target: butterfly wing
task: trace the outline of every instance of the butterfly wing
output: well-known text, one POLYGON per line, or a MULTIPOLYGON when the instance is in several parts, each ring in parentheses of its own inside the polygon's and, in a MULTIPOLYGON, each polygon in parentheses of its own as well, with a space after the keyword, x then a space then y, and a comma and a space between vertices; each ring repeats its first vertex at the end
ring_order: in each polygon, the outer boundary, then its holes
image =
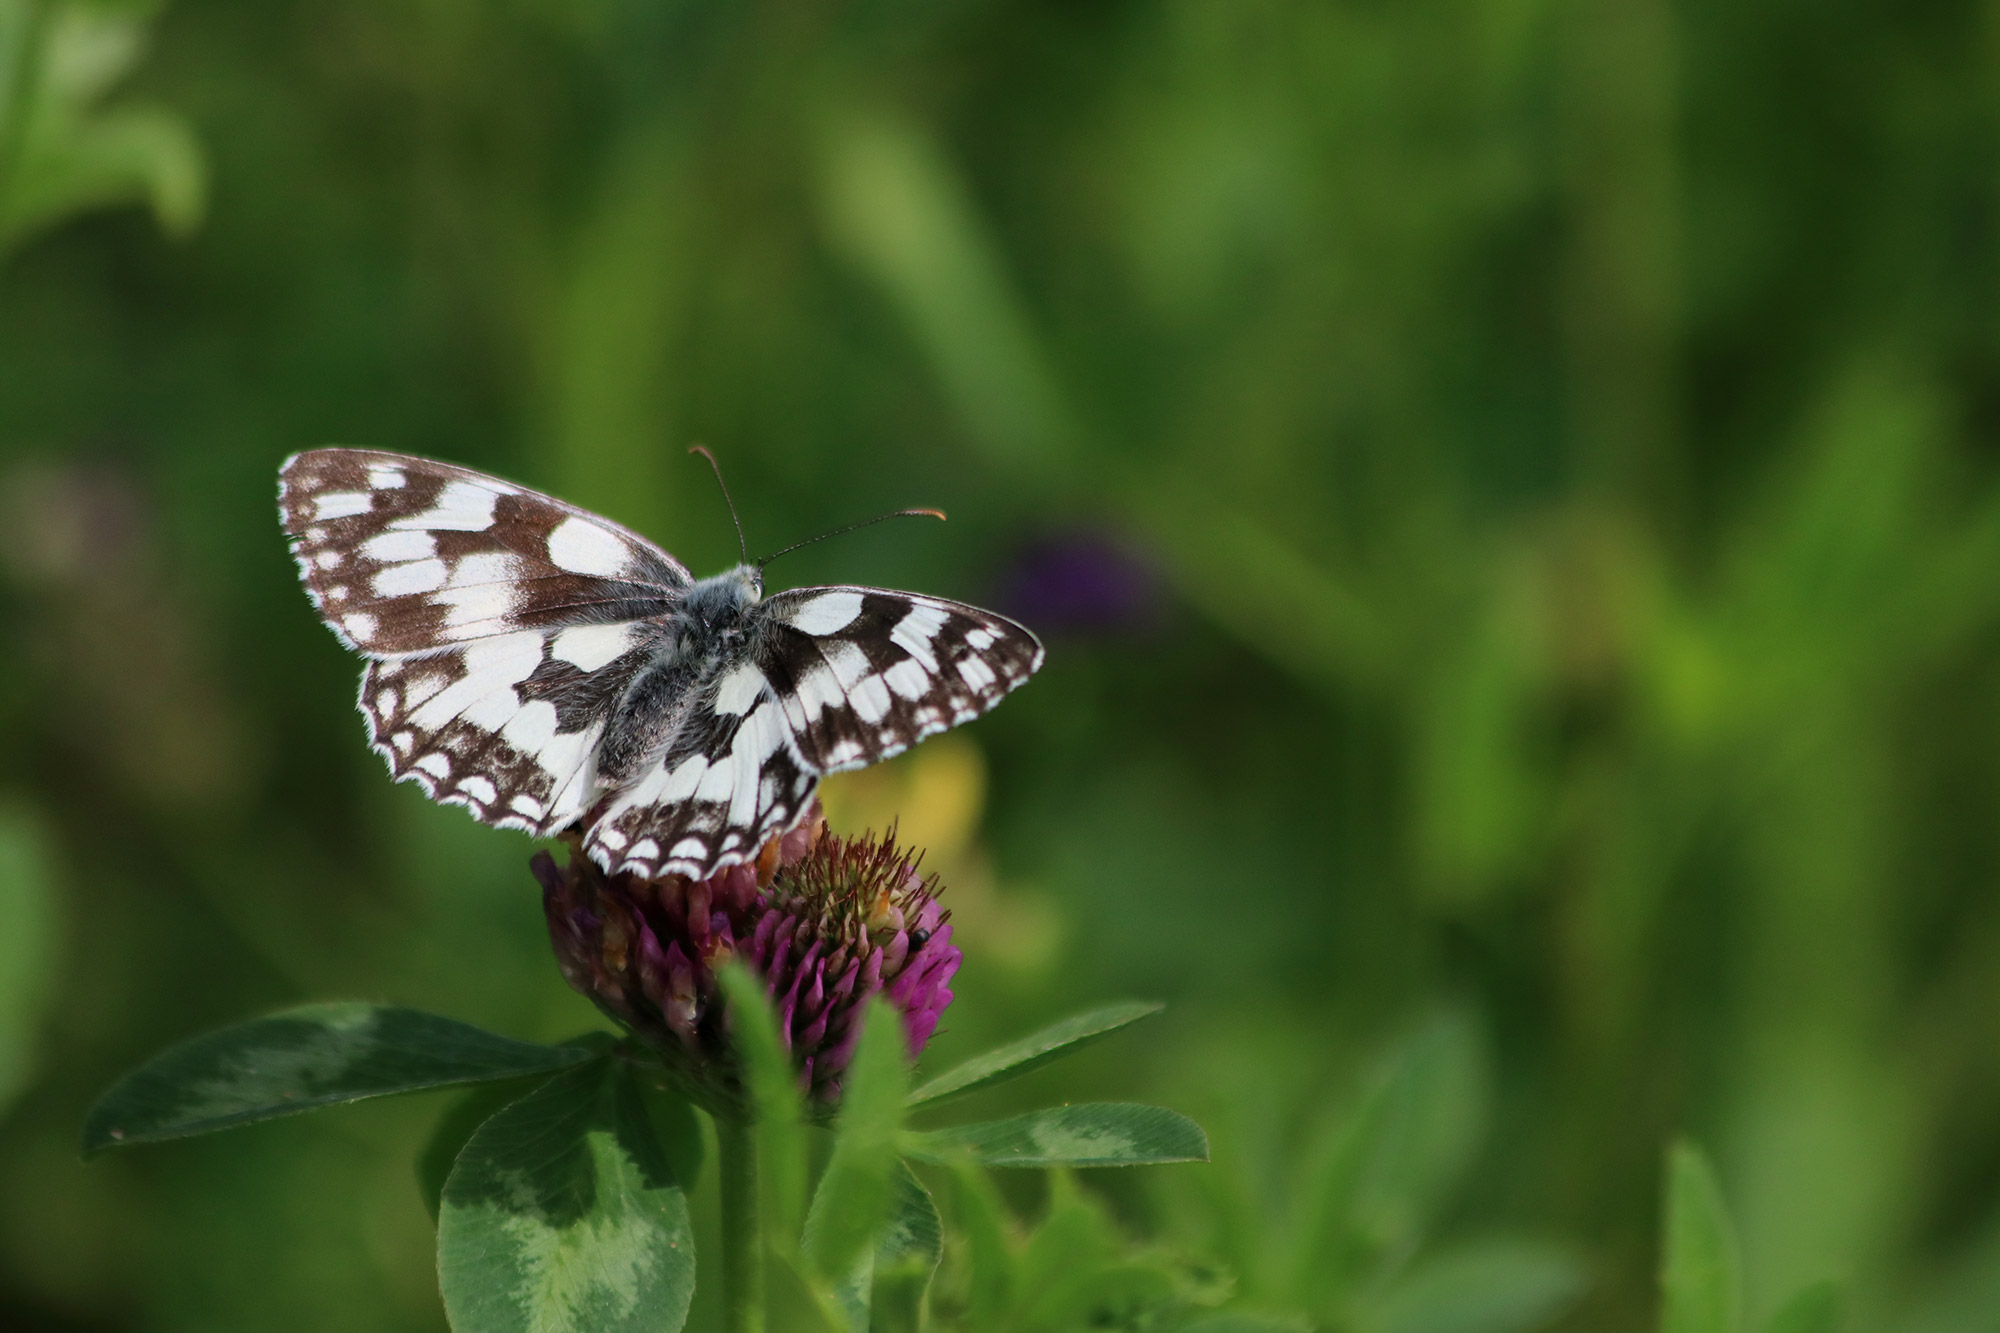
POLYGON ((840 586, 799 589, 773 595, 760 605, 749 652, 717 674, 662 762, 612 801, 593 825, 586 847, 608 868, 650 875, 678 873, 700 878, 752 855, 767 838, 790 827, 806 808, 819 775, 872 764, 984 712, 1041 666, 1044 650, 1031 632, 1002 616, 962 603, 889 590, 840 586))
POLYGON ((691 581, 687 571, 663 550, 618 525, 550 497, 474 471, 430 460, 379 451, 324 449, 297 454, 280 468, 280 512, 303 581, 322 619, 351 647, 373 659, 364 673, 360 701, 373 745, 398 779, 417 781, 435 800, 465 806, 483 822, 550 834, 579 818, 596 794, 594 755, 611 708, 658 641, 657 619, 670 613, 691 581))

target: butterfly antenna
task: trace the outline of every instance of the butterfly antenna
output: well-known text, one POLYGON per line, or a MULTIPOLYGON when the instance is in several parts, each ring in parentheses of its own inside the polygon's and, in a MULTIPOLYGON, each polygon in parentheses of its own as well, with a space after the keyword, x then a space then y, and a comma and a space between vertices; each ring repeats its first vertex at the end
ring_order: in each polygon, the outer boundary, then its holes
MULTIPOLYGON (((690 448, 689 453, 701 455, 710 465, 729 510, 739 538, 739 548, 744 563, 749 563, 746 541, 740 520, 724 481, 717 460, 705 446, 697 445, 690 448)), ((763 562, 759 562, 760 569, 763 562)))
POLYGON ((947 518, 943 511, 930 508, 913 508, 893 511, 859 522, 847 525, 794 544, 757 560, 755 564, 760 571, 778 557, 826 539, 857 530, 896 517, 908 516, 927 517, 943 521, 947 518))

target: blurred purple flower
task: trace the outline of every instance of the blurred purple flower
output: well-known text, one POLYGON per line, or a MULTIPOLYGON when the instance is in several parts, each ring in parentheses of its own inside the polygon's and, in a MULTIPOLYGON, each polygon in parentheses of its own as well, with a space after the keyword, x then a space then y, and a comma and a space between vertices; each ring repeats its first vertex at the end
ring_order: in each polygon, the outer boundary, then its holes
POLYGON ((1164 585, 1156 566, 1137 550, 1101 532, 1081 531, 1044 537, 1024 546, 1001 576, 996 597, 997 605, 1038 629, 1057 633, 1114 634, 1142 633, 1157 629, 1164 615, 1164 585))
POLYGON ((714 969, 738 956, 763 978, 805 1090, 823 1104, 838 1100, 841 1073, 852 1055, 868 999, 881 993, 900 1011, 911 1058, 921 1052, 953 996, 948 986, 961 960, 947 915, 936 903, 937 878, 918 875, 915 855, 896 845, 893 833, 846 838, 830 833, 816 804, 799 827, 767 844, 753 863, 730 868, 705 881, 606 874, 572 845, 568 865, 559 869, 546 851, 533 857, 555 952, 568 984, 653 1047, 693 1083, 731 1100, 739 1093, 714 969))

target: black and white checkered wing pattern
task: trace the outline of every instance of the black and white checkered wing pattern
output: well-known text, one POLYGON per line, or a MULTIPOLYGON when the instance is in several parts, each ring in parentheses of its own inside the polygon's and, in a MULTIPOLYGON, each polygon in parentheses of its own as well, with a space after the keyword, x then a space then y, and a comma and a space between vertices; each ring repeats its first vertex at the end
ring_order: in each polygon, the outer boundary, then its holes
POLYGON ((804 761, 821 774, 858 768, 898 754, 925 738, 980 716, 1040 668, 1045 652, 1033 633, 1005 617, 967 604, 905 592, 848 586, 795 589, 765 600, 766 623, 756 660, 783 707, 788 730, 804 761))
POLYGON ((611 802, 593 825, 587 846, 607 867, 650 875, 677 873, 700 877, 750 857, 768 837, 788 829, 806 809, 820 775, 877 762, 984 712, 1041 666, 1043 648, 1029 631, 1005 618, 969 605, 907 593, 859 587, 818 587, 783 592, 763 601, 748 655, 719 674, 663 761, 611 802))
POLYGON ((436 461, 377 451, 322 449, 293 456, 281 468, 280 511, 304 583, 321 617, 345 643, 369 657, 359 701, 374 745, 398 780, 413 780, 440 802, 465 805, 482 822, 550 834, 579 818, 596 796, 595 756, 611 708, 655 646, 659 631, 649 621, 670 612, 691 580, 685 569, 658 547, 607 520, 511 483, 436 461))
POLYGON ((666 753, 633 784, 613 797, 591 825, 585 847, 606 868, 654 877, 676 873, 704 879, 723 866, 749 860, 769 838, 792 828, 810 804, 820 773, 802 759, 786 725, 784 707, 757 664, 747 660, 728 665, 692 704, 666 753))

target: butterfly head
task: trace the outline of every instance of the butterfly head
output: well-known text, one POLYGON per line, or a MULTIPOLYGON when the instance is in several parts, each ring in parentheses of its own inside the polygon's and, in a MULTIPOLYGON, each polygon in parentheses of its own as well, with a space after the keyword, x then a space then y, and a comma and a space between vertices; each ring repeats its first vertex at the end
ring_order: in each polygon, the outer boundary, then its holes
POLYGON ((682 612, 712 629, 722 629, 734 626, 749 611, 763 600, 763 583, 761 570, 753 564, 741 564, 723 573, 700 581, 690 588, 682 605, 682 612))

